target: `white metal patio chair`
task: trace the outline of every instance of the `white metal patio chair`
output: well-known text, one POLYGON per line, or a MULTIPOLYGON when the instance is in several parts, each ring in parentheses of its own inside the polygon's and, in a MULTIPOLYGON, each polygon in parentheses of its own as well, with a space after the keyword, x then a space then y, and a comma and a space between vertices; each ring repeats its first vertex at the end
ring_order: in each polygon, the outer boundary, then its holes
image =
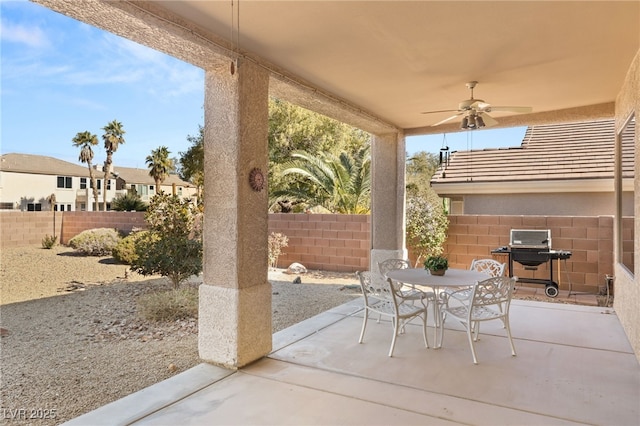
MULTIPOLYGON (((428 299, 428 303, 432 301, 434 321, 438 320, 435 303, 436 301, 436 294, 432 291, 424 291, 416 288, 415 285, 398 282, 400 285, 400 292, 404 300, 412 301, 428 299)), ((409 261, 404 259, 390 258, 378 263, 378 268, 381 275, 387 280, 387 273, 393 270, 402 269, 406 269, 411 267, 409 261)))
POLYGON ((429 348, 427 336, 427 306, 425 306, 422 298, 420 304, 409 304, 400 291, 401 284, 390 279, 386 279, 384 287, 378 287, 372 282, 370 272, 355 272, 359 279, 362 290, 364 302, 364 315, 362 327, 359 339, 359 343, 363 343, 369 313, 377 313, 379 318, 383 316, 391 319, 394 332, 388 356, 392 357, 395 346, 397 335, 404 331, 404 325, 415 318, 420 317, 423 323, 423 336, 426 348, 429 348))
MULTIPOLYGON (((506 267, 506 263, 501 263, 493 259, 487 259, 473 259, 469 269, 474 271, 486 273, 490 277, 496 277, 503 276, 506 267)), ((471 288, 459 290, 448 288, 444 289, 444 297, 450 297, 455 293, 454 299, 464 300, 468 298, 468 294, 465 292, 470 292, 471 288)))
POLYGON ((453 295, 445 300, 440 310, 442 325, 440 329, 440 345, 442 345, 444 330, 444 323, 448 316, 455 318, 465 326, 472 353, 474 364, 478 364, 474 343, 479 337, 480 322, 501 319, 506 330, 513 356, 517 356, 512 338, 509 321, 509 308, 514 285, 517 278, 501 276, 499 277, 492 277, 477 283, 470 290, 466 289, 460 291, 466 298, 459 298, 453 295), (462 302, 451 306, 449 303, 452 298, 462 302))
MULTIPOLYGON (((425 296, 431 301, 435 301, 435 294, 430 291, 423 291, 417 288, 413 285, 409 285, 401 282, 402 286, 401 292, 404 298, 408 300, 422 300, 425 296)), ((388 272, 393 270, 410 268, 410 264, 408 260, 391 258, 381 262, 378 262, 378 266, 380 273, 386 281, 388 272)))

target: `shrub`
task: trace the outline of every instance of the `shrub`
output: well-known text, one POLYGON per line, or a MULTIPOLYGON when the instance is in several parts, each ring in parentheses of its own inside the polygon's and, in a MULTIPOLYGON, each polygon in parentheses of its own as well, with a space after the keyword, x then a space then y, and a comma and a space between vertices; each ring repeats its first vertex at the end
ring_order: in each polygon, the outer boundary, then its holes
POLYGON ((42 240, 42 247, 46 249, 50 249, 57 244, 57 236, 51 236, 47 234, 42 240))
POLYGON ((69 245, 77 251, 83 254, 93 256, 106 256, 111 254, 121 237, 115 229, 107 228, 95 228, 97 229, 86 230, 75 236, 69 241, 69 245))
POLYGON ((121 263, 130 265, 137 260, 138 256, 136 252, 136 243, 141 239, 149 232, 145 230, 139 230, 141 231, 136 231, 121 239, 113 249, 112 254, 115 260, 121 263))
POLYGON ((415 195, 407 197, 406 208, 406 233, 407 245, 417 256, 416 264, 420 263, 421 259, 431 256, 442 254, 448 227, 448 219, 444 211, 441 199, 433 192, 431 191, 424 195, 415 195))
POLYGON ((273 268, 277 267, 277 262, 283 248, 288 246, 288 238, 285 234, 271 232, 268 238, 268 254, 269 266, 273 268))
POLYGON ((111 209, 117 211, 146 211, 148 205, 143 201, 139 195, 133 192, 128 192, 128 193, 118 196, 113 199, 111 203, 111 209))
POLYGON ((141 296, 138 301, 138 310, 140 315, 146 320, 160 322, 169 322, 189 318, 197 318, 198 308, 198 292, 196 288, 190 287, 182 287, 184 288, 173 289, 168 291, 152 293, 141 296))
POLYGON ((149 232, 142 236, 135 244, 137 258, 131 263, 131 270, 144 275, 158 274, 170 278, 175 289, 190 276, 199 274, 202 270, 202 254, 203 250, 201 234, 202 215, 195 206, 175 196, 162 193, 153 197, 144 218, 149 228, 149 232))

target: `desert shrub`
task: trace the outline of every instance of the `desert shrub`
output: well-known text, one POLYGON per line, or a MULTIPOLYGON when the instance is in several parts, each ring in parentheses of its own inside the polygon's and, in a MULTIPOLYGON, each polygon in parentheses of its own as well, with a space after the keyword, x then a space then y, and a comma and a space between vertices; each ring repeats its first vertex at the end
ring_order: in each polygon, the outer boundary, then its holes
POLYGON ((185 280, 191 276, 199 274, 202 270, 202 214, 195 206, 176 196, 162 193, 153 197, 151 201, 145 216, 149 231, 138 239, 135 245, 137 258, 131 263, 131 270, 144 275, 152 275, 156 274, 169 277, 175 289, 185 280))
POLYGON ((41 242, 43 248, 47 249, 51 249, 52 248, 56 245, 57 241, 57 236, 51 236, 47 234, 43 238, 41 242))
POLYGON ((136 243, 149 232, 145 230, 139 230, 141 231, 136 231, 121 239, 113 249, 112 254, 115 260, 121 263, 130 265, 137 260, 138 256, 136 252, 136 243))
POLYGON ((146 320, 158 322, 169 322, 189 318, 197 318, 198 306, 198 292, 197 288, 189 287, 183 287, 167 291, 151 293, 140 296, 138 303, 138 312, 146 320))
POLYGON ((111 254, 113 249, 121 238, 117 231, 111 228, 97 228, 84 231, 69 240, 69 245, 77 251, 83 254, 93 256, 106 256, 111 254))
POLYGON ((268 239, 268 254, 269 266, 273 268, 277 267, 277 262, 283 248, 288 246, 288 237, 285 235, 280 233, 270 232, 268 239))

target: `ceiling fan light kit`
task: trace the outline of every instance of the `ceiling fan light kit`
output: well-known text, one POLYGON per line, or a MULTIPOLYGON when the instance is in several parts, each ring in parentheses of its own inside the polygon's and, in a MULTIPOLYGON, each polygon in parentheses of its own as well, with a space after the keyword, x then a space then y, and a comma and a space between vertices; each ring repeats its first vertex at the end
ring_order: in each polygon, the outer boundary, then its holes
POLYGON ((491 117, 488 113, 492 111, 507 111, 517 113, 528 113, 532 111, 531 107, 513 106, 493 106, 481 99, 474 98, 473 91, 478 83, 477 81, 471 81, 466 83, 466 87, 470 90, 471 94, 470 98, 459 103, 457 110, 445 110, 422 112, 425 114, 447 112, 456 112, 456 114, 432 125, 432 127, 443 124, 458 117, 463 116, 460 129, 471 130, 497 125, 498 121, 491 117))

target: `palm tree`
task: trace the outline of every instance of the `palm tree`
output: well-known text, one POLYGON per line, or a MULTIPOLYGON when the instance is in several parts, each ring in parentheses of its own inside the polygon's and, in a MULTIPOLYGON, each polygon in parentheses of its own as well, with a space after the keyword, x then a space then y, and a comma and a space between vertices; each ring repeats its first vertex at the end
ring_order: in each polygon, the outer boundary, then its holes
POLYGON ((120 144, 124 144, 125 140, 123 136, 125 132, 122 127, 122 124, 116 120, 114 120, 103 127, 104 133, 102 137, 104 142, 104 146, 106 151, 106 157, 104 171, 104 189, 103 193, 104 211, 107 211, 107 183, 111 174, 113 153, 116 152, 120 144))
POLYGON ((146 157, 146 163, 149 168, 149 175, 154 179, 156 187, 156 193, 161 193, 160 187, 161 183, 168 177, 170 172, 174 170, 174 163, 169 157, 170 152, 166 146, 161 146, 150 153, 152 154, 146 157))
POLYGON ((92 162, 94 157, 94 153, 92 147, 98 145, 98 139, 96 135, 92 134, 88 131, 78 132, 72 140, 74 146, 82 148, 79 155, 79 161, 87 164, 89 170, 91 189, 92 187, 96 209, 98 209, 99 200, 98 199, 98 192, 92 162))
POLYGON ((367 214, 370 210, 370 161, 369 145, 358 150, 353 156, 346 152, 341 153, 339 157, 329 153, 317 155, 313 155, 303 151, 297 151, 292 153, 293 160, 285 164, 283 175, 294 175, 298 177, 297 185, 292 185, 287 188, 274 192, 273 196, 281 198, 286 197, 290 199, 304 201, 311 207, 322 206, 330 211, 346 214, 367 214))

